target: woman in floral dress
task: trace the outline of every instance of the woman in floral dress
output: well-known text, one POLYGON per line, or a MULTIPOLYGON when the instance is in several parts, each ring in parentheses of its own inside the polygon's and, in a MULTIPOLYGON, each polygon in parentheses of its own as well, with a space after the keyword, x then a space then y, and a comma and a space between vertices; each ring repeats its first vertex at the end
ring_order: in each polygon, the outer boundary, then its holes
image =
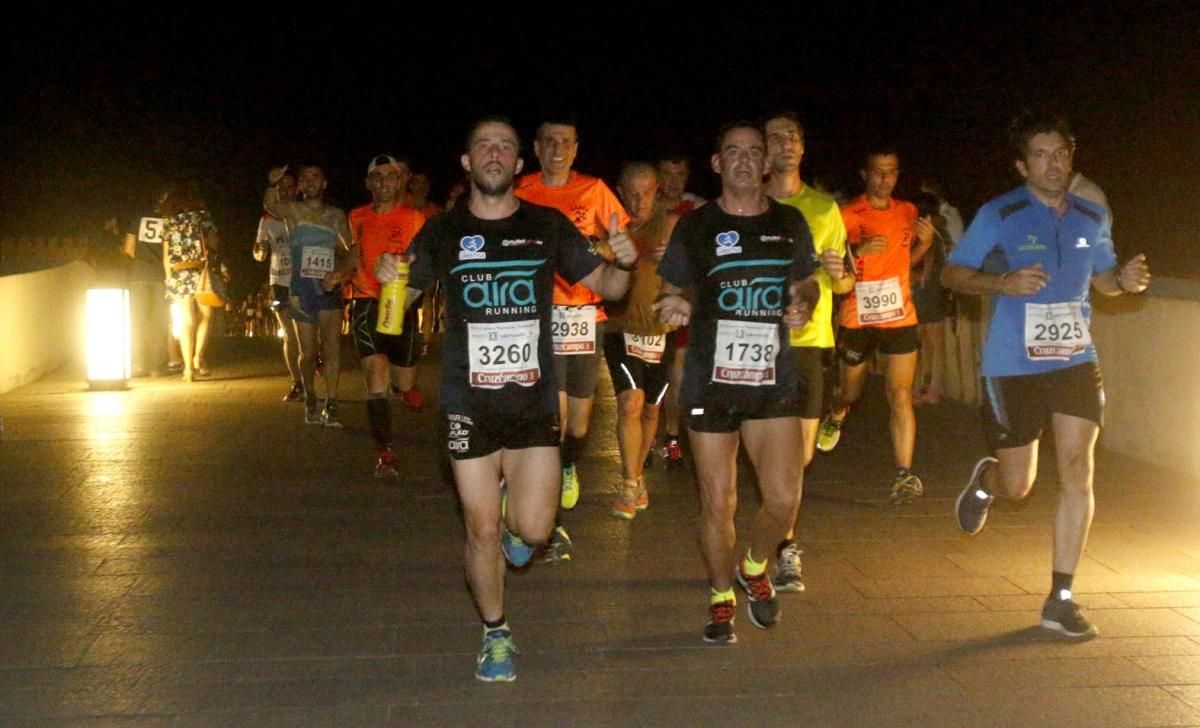
POLYGON ((174 186, 163 203, 164 219, 163 247, 167 297, 173 302, 178 304, 182 315, 182 329, 180 341, 184 362, 183 380, 190 383, 196 374, 203 376, 210 374, 204 355, 212 313, 211 307, 200 303, 195 299, 206 260, 210 263, 210 274, 216 275, 219 267, 213 259, 219 244, 216 227, 193 183, 174 186))

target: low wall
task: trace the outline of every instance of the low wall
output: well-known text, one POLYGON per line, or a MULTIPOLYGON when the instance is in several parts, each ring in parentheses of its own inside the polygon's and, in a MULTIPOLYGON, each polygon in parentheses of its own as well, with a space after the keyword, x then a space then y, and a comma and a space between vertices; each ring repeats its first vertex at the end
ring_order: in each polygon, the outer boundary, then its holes
POLYGON ((1107 401, 1101 444, 1108 449, 1157 464, 1192 478, 1200 478, 1200 377, 1196 368, 1197 352, 1192 348, 1200 346, 1200 281, 1155 277, 1147 294, 1094 301, 1092 334, 1099 353, 1107 401))
POLYGON ((93 269, 85 263, 77 261, 41 271, 0 277, 0 394, 31 382, 73 360, 81 360, 83 347, 82 328, 86 291, 93 277, 93 269))

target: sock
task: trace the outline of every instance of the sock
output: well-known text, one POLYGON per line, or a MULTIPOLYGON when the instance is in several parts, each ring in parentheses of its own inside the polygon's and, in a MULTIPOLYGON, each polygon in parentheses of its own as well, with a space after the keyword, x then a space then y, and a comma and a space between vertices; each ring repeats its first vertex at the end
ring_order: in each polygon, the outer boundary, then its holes
POLYGON ((369 394, 366 402, 369 425, 377 446, 382 449, 391 446, 391 419, 390 404, 385 393, 383 394, 369 394))
POLYGON ((786 548, 790 546, 795 546, 797 542, 793 539, 786 539, 780 543, 777 548, 777 555, 781 553, 786 548))
POLYGON ((1052 572, 1052 584, 1051 597, 1061 601, 1065 601, 1071 599, 1072 595, 1071 591, 1073 583, 1073 574, 1069 574, 1058 572, 1052 572))
POLYGON ((560 446, 560 451, 563 468, 574 467, 583 441, 568 434, 564 438, 560 446))
POLYGON ((765 573, 768 561, 766 558, 760 562, 752 561, 751 550, 748 550, 746 555, 742 561, 741 568, 744 575, 748 577, 754 577, 759 576, 765 573))
POLYGON ((731 587, 723 591, 719 591, 714 588, 710 588, 710 604, 719 604, 725 602, 732 602, 736 604, 736 597, 733 588, 731 587))
POLYGON ((897 476, 905 476, 910 474, 909 468, 905 467, 897 467, 897 476))
POLYGON ((499 630, 510 631, 504 615, 502 615, 495 621, 483 620, 483 628, 485 633, 495 630, 499 630))

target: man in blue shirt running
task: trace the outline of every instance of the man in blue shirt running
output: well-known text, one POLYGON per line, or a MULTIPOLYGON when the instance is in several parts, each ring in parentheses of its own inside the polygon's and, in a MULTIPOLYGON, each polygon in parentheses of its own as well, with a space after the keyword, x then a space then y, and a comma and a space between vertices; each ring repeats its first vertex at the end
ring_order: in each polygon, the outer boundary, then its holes
POLYGON ((1143 254, 1118 267, 1111 237, 1111 219, 1107 210, 1068 192, 1075 139, 1065 121, 1054 115, 1025 113, 1010 128, 1017 170, 1026 184, 984 204, 949 259, 940 278, 945 286, 962 293, 994 296, 994 308, 983 352, 983 415, 988 442, 996 457, 981 458, 956 504, 956 518, 961 529, 972 536, 983 528, 989 507, 997 495, 1019 501, 1029 493, 1037 473, 1038 442, 1047 423, 1054 429, 1061 494, 1055 522, 1052 588, 1042 611, 1041 626, 1081 640, 1099 634, 1072 599, 1072 579, 1085 545, 1093 513, 1093 450, 1102 421, 1104 397, 1095 349, 1090 338, 1090 288, 1106 296, 1141 292, 1148 286, 1150 274, 1143 254))

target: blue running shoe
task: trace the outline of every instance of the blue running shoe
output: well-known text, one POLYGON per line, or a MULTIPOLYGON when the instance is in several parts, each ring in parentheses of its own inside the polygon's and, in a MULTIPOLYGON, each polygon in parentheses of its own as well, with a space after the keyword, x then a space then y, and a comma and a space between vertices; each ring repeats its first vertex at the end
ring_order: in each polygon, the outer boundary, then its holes
POLYGON ((475 672, 475 677, 479 680, 489 682, 511 682, 516 679, 513 656, 519 653, 509 630, 505 629, 494 629, 486 632, 483 638, 475 672))
POLYGON ((518 568, 525 566, 530 562, 534 553, 534 548, 526 543, 519 537, 511 532, 502 520, 501 546, 506 558, 511 565, 518 568))

